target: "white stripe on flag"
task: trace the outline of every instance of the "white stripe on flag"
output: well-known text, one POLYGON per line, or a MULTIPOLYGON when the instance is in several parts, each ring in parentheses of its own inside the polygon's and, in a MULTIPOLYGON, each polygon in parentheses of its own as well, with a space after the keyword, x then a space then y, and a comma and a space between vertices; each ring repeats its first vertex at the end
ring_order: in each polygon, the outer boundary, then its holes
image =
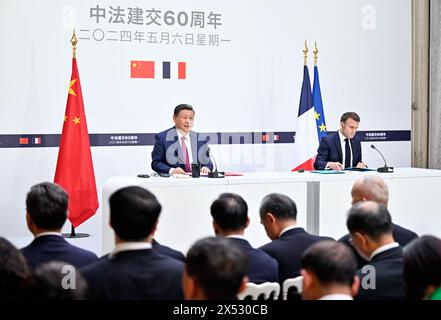
POLYGON ((318 143, 318 139, 316 126, 316 122, 314 114, 314 108, 310 108, 307 112, 303 113, 297 120, 297 127, 295 136, 294 153, 294 160, 293 167, 295 168, 316 155, 319 144, 318 143))

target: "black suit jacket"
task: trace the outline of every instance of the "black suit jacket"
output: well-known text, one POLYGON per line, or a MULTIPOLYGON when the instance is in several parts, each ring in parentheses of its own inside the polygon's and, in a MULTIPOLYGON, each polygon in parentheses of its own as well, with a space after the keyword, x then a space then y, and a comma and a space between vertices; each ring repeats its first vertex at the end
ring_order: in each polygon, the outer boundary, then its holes
POLYGON ((112 256, 108 255, 102 258, 97 262, 80 270, 88 282, 93 297, 97 299, 114 300, 168 300, 183 299, 182 280, 182 275, 184 264, 176 259, 160 254, 151 249, 123 251, 112 256))
MULTIPOLYGON (((316 158, 314 165, 315 170, 324 170, 328 162, 339 162, 344 165, 343 161, 342 148, 338 132, 334 132, 336 133, 329 134, 325 136, 321 139, 316 158)), ((352 162, 351 166, 355 167, 358 163, 363 161, 362 160, 361 143, 358 137, 354 136, 351 140, 352 154, 352 162)))
POLYGON ((278 275, 278 265, 276 260, 263 251, 252 247, 249 242, 243 239, 235 238, 227 238, 231 241, 238 245, 249 258, 249 274, 248 272, 249 281, 254 283, 273 282, 277 282, 279 278, 278 275))
MULTIPOLYGON (((170 169, 180 167, 185 170, 185 160, 182 153, 181 143, 178 139, 178 135, 176 127, 173 127, 155 135, 155 144, 151 154, 152 158, 151 167, 154 171, 168 173, 170 169)), ((189 136, 191 145, 193 162, 206 167, 212 170, 213 166, 209 153, 208 143, 201 135, 193 131, 190 131, 189 136)))
POLYGON ((308 233, 302 228, 297 228, 286 231, 277 239, 259 248, 277 260, 279 269, 279 282, 282 283, 286 279, 296 277, 300 275, 300 264, 302 255, 307 248, 314 243, 321 240, 333 240, 332 238, 313 235, 308 233))
POLYGON ((360 287, 356 299, 365 300, 388 300, 405 299, 403 272, 403 251, 401 247, 396 247, 380 253, 374 256, 370 263, 356 272, 360 278, 360 287), (369 276, 369 271, 362 272, 365 267, 369 269, 369 265, 373 267, 375 271, 375 289, 371 289, 363 288, 363 277, 369 276))
MULTIPOLYGON (((392 224, 392 228, 393 236, 394 240, 400 244, 403 248, 405 246, 414 239, 418 237, 416 233, 412 231, 395 224, 392 224)), ((357 260, 358 268, 360 268, 369 262, 362 257, 361 257, 358 252, 350 242, 350 235, 346 233, 346 235, 339 239, 338 241, 343 243, 349 246, 353 252, 357 260)))
POLYGON ((160 244, 154 239, 153 238, 152 244, 153 250, 161 254, 177 259, 184 262, 185 260, 185 256, 182 252, 178 251, 166 246, 160 244))
POLYGON ((78 268, 88 265, 94 262, 98 261, 98 257, 92 252, 74 246, 67 242, 62 236, 52 235, 47 235, 45 236, 37 237, 27 246, 21 249, 23 254, 27 260, 29 266, 33 268, 45 262, 52 261, 62 261, 72 265, 78 268))

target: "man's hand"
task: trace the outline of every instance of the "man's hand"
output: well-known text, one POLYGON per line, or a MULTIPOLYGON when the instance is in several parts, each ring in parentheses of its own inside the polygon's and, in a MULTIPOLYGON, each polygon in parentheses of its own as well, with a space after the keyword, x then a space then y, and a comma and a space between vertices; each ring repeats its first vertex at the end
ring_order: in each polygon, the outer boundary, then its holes
POLYGON ((185 172, 182 168, 178 167, 176 168, 174 168, 172 172, 172 174, 185 174, 185 172))
POLYGON ((356 167, 357 168, 367 168, 367 165, 362 162, 359 162, 356 167))
POLYGON ((343 170, 344 168, 342 164, 338 162, 329 162, 328 165, 328 167, 334 170, 339 171, 343 170))
POLYGON ((204 166, 204 167, 201 168, 200 172, 204 174, 208 174, 210 171, 210 169, 204 166))

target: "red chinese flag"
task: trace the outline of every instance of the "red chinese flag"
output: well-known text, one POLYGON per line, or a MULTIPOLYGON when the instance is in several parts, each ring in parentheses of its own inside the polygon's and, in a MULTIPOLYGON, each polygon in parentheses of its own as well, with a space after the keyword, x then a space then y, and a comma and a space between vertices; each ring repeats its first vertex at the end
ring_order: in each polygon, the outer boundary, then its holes
POLYGON ((68 218, 74 227, 78 226, 96 213, 99 206, 89 139, 81 88, 76 59, 73 57, 72 70, 72 74, 69 89, 66 109, 58 156, 57 164, 54 181, 62 187, 68 192, 69 202, 69 211, 68 218))
POLYGON ((131 78, 149 78, 153 79, 155 76, 155 72, 154 61, 133 61, 132 59, 131 64, 131 78))

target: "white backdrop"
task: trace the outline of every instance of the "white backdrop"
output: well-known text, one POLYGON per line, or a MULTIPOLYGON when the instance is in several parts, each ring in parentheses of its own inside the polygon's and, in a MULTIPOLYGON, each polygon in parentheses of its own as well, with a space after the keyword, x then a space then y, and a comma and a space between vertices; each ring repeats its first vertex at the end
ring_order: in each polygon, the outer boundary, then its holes
MULTIPOLYGON (((318 41, 321 88, 328 129, 336 131, 341 113, 351 110, 361 114, 360 130, 410 130, 411 74, 411 23, 410 0, 366 1, 359 0, 307 1, 282 0, 154 1, 42 1, 2 0, 0 4, 0 135, 21 134, 60 134, 71 70, 71 47, 69 42, 74 26, 80 39, 77 55, 88 125, 89 133, 154 133, 170 127, 173 107, 180 103, 189 103, 196 108, 195 130, 205 132, 295 131, 303 67, 302 51, 304 39, 308 39, 310 50, 309 66, 312 72, 312 57, 313 41, 318 41), (168 79, 130 79, 130 60, 154 61, 158 67, 165 61, 170 61, 172 66, 179 61, 187 62, 186 80, 168 79), (121 41, 121 31, 134 35, 136 31, 144 33, 145 38, 154 35, 159 39, 163 33, 169 35, 169 44, 121 41), (128 10, 137 7, 145 10, 143 25, 128 24, 128 10), (173 11, 173 18, 180 17, 182 23, 186 14, 189 18, 186 26, 165 24, 165 11, 173 11), (191 26, 191 12, 204 12, 204 27, 191 26), (117 6, 125 10, 125 23, 115 23, 117 6), (148 18, 147 10, 160 11, 157 25, 148 18), (90 11, 97 6, 105 11, 106 16, 98 19, 90 11), (220 26, 207 25, 210 13, 219 17, 220 26), (209 45, 209 39, 219 37, 219 45, 209 45), (195 44, 203 34, 205 43, 195 44), (193 44, 186 39, 193 35, 193 44)), ((58 148, 4 148, 0 147, 0 235, 11 237, 28 235, 24 219, 25 195, 31 185, 46 180, 53 181, 58 148)), ((291 170, 293 144, 264 145, 221 145, 212 147, 221 169, 250 171, 263 170, 291 170)), ((149 170, 151 146, 92 147, 97 184, 100 194, 103 183, 113 175, 131 175, 149 170)), ((377 144, 393 166, 410 166, 410 141, 386 141, 377 144)), ((100 234, 99 213, 77 229, 94 234, 100 234)), ((363 144, 365 161, 373 167, 383 164, 380 158, 363 144)))

